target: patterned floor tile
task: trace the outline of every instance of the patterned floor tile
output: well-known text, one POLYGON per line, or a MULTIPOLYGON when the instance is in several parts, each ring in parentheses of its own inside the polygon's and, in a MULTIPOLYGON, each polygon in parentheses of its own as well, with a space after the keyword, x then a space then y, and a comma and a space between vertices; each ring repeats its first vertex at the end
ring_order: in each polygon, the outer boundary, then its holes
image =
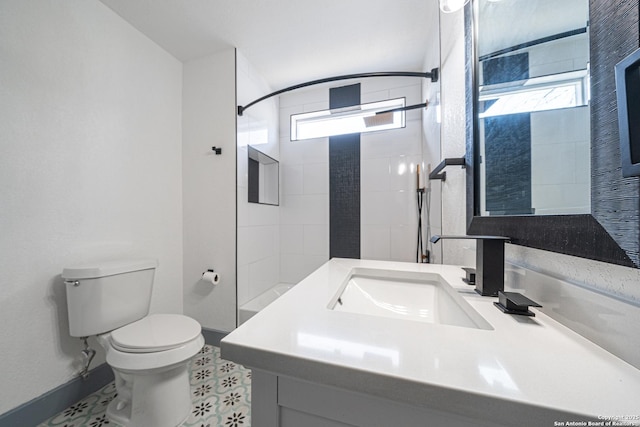
MULTIPOLYGON (((189 361, 192 405, 191 413, 182 427, 250 427, 251 411, 251 371, 237 364, 220 358, 220 349, 206 344, 201 351, 189 361)), ((114 427, 114 422, 110 423, 105 414, 107 405, 116 395, 115 385, 111 383, 102 389, 71 406, 37 427, 114 427)))

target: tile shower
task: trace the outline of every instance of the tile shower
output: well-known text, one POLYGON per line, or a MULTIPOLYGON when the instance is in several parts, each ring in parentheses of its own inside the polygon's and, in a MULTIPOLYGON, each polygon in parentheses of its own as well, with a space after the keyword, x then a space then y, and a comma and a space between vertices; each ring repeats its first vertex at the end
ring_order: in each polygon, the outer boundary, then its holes
MULTIPOLYGON (((342 85, 338 83, 290 92, 252 107, 238 121, 238 304, 240 308, 261 298, 273 287, 295 284, 329 259, 329 137, 294 142, 290 140, 290 114, 329 109, 329 88, 342 85), (247 144, 280 161, 280 206, 261 205, 247 202, 247 144)), ((417 229, 415 165, 422 162, 422 137, 421 110, 407 111, 405 129, 361 134, 360 153, 361 171, 360 258, 405 261, 415 261, 415 245, 417 229)), ((414 78, 374 78, 361 81, 361 103, 393 98, 406 97, 406 106, 421 103, 422 81, 414 78)), ((241 78, 240 71, 252 68, 240 54, 239 59, 239 104, 252 100, 272 91, 253 80, 255 73, 248 72, 241 78)))

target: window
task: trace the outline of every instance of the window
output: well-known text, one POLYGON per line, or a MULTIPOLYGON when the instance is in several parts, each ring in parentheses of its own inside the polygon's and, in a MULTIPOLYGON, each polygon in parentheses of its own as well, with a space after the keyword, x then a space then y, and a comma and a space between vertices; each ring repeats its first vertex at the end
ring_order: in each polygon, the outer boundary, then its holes
POLYGON ((587 70, 578 71, 533 78, 523 81, 505 83, 480 87, 480 101, 490 101, 490 103, 485 103, 486 109, 479 114, 480 118, 504 115, 567 108, 588 105, 588 93, 587 70))
POLYGON ((405 98, 399 98, 390 100, 365 104, 337 109, 291 115, 291 140, 294 141, 315 138, 356 133, 361 133, 400 128, 405 127, 405 111, 391 111, 405 106, 405 98))

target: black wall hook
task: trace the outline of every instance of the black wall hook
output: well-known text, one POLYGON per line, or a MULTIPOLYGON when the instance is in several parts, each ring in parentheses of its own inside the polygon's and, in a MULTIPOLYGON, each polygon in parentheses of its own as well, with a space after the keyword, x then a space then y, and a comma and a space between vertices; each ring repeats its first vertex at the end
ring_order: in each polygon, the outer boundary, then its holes
POLYGON ((212 149, 215 153, 216 155, 220 155, 222 151, 222 148, 219 148, 215 146, 213 146, 212 149))

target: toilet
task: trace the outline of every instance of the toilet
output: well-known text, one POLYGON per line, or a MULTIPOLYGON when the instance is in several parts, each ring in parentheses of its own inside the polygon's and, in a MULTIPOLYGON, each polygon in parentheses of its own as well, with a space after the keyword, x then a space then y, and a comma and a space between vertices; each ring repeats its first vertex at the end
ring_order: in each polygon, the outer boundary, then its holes
POLYGON ((158 261, 150 259, 109 262, 64 268, 62 275, 66 289, 70 335, 81 338, 95 336, 106 352, 106 361, 114 372, 117 395, 109 404, 106 413, 109 419, 125 427, 177 427, 187 419, 191 410, 191 398, 188 367, 189 360, 203 348, 204 342, 200 324, 190 317, 174 314, 149 314, 154 274, 158 261))

